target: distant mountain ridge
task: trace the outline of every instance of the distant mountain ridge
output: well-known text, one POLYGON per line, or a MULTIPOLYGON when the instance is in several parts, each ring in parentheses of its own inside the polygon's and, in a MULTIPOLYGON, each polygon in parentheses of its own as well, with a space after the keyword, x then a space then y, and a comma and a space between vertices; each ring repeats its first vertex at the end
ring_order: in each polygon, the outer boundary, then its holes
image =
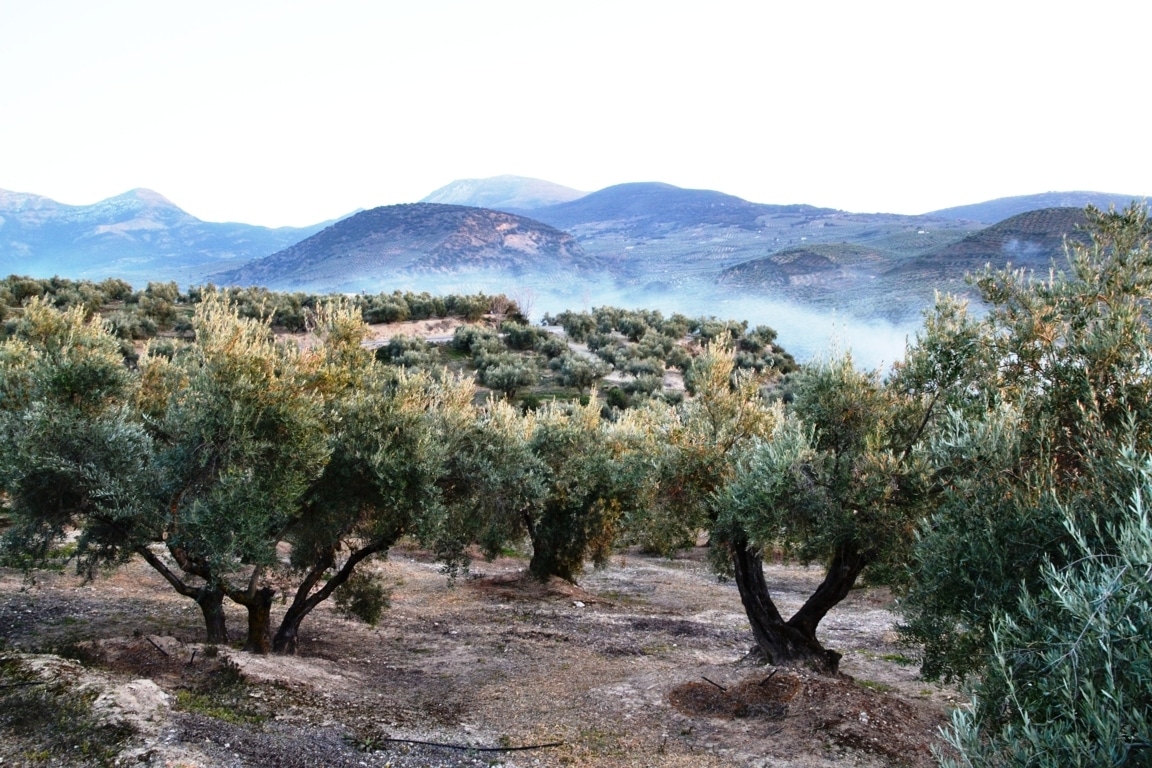
POLYGON ((543 180, 511 175, 504 175, 482 179, 459 179, 434 191, 418 202, 461 205, 507 211, 516 213, 559 203, 568 202, 582 197, 588 193, 543 180))
POLYGON ((1052 208, 1076 208, 1083 209, 1091 205, 1106 211, 1111 206, 1121 209, 1133 202, 1147 199, 1142 196, 1084 191, 1051 192, 1003 198, 939 210, 923 215, 936 218, 964 220, 993 224, 1026 212, 1052 208))
POLYGON ((584 225, 595 225, 598 231, 610 228, 638 236, 652 235, 676 227, 708 225, 733 226, 745 229, 755 229, 760 216, 783 213, 829 213, 834 211, 806 205, 770 205, 754 203, 718 191, 686 189, 659 182, 638 182, 611 186, 572 201, 534 209, 529 212, 532 217, 556 227, 577 232, 584 225))
POLYGON ((0 272, 96 279, 115 275, 140 286, 150 280, 176 280, 185 286, 200 283, 262 284, 275 289, 350 292, 404 289, 441 293, 487 291, 536 295, 539 308, 550 310, 613 303, 698 313, 748 315, 784 302, 817 313, 913 325, 937 289, 966 291, 963 275, 988 263, 1046 269, 1054 257, 1059 265, 1065 236, 1076 238, 1084 204, 1127 203, 1128 196, 1070 192, 1010 198, 918 216, 850 212, 801 204, 762 205, 714 190, 685 189, 657 182, 619 184, 588 194, 520 176, 454 182, 428 197, 539 203, 546 195, 579 196, 533 208, 484 208, 447 203, 416 203, 365 210, 327 227, 279 229, 201 222, 156 192, 137 189, 90 206, 67 206, 37 195, 0 191, 0 272), (1048 200, 1072 195, 1075 205, 1024 212, 989 227, 975 220, 1002 206, 1004 210, 1048 200))
POLYGON ((353 215, 284 250, 220 276, 222 283, 255 284, 287 289, 360 290, 366 285, 383 285, 405 279, 468 276, 477 280, 518 280, 528 277, 547 282, 594 276, 600 266, 586 255, 572 235, 531 219, 504 212, 465 206, 428 203, 417 203, 379 207, 353 215))
POLYGON ((287 227, 274 229, 238 223, 215 223, 201 221, 152 190, 136 189, 89 205, 66 205, 42 196, 0 190, 0 272, 93 279, 114 276, 137 282, 152 280, 203 280, 206 275, 275 252, 325 227, 326 223, 300 228, 287 227))

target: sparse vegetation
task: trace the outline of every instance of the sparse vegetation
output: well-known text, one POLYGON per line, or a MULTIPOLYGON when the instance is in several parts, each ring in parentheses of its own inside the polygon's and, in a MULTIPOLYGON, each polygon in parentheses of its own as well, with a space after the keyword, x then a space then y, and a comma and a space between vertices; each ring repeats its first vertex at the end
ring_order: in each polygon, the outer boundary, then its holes
POLYGON ((104 721, 92 709, 95 693, 74 690, 65 681, 47 679, 34 673, 18 655, 0 652, 0 731, 9 740, 8 750, 17 747, 20 764, 35 765, 66 764, 80 766, 112 766, 122 746, 133 734, 129 727, 104 721))

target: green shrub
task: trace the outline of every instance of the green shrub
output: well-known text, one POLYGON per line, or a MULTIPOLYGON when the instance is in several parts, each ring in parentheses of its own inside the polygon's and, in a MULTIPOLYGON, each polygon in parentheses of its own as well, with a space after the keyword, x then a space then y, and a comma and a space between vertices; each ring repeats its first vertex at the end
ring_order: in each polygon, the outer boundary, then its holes
POLYGON ((379 580, 371 575, 357 571, 352 574, 346 582, 339 587, 334 596, 337 609, 343 616, 360 620, 372 626, 377 625, 385 610, 391 607, 390 600, 391 591, 382 585, 379 580))
POLYGON ((376 359, 388 363, 409 367, 426 368, 434 365, 438 357, 435 349, 421 338, 398 335, 391 338, 388 343, 376 349, 375 354, 376 359))
POLYGON ((506 361, 484 367, 480 374, 480 381, 484 386, 502 393, 508 398, 512 398, 518 389, 535 384, 539 377, 537 372, 533 367, 524 364, 523 360, 516 359, 511 361, 506 361))
POLYGON ((1152 528, 1145 500, 1152 497, 1152 469, 1145 467, 1143 486, 1134 496, 1127 519, 1116 526, 1104 524, 1102 530, 1085 531, 1069 516, 1064 523, 1074 543, 1064 559, 1070 564, 1060 569, 1049 563, 1042 569, 1042 587, 1021 597, 1015 614, 1001 615, 993 622, 992 656, 983 678, 975 689, 972 709, 957 709, 946 737, 961 757, 941 759, 942 766, 972 768, 1010 766, 1045 768, 1152 765, 1152 528), (1101 552, 1100 541, 1114 541, 1113 553, 1101 552))
POLYGON ((539 342, 548 335, 546 331, 526 324, 506 321, 501 324, 500 329, 506 344, 510 349, 523 351, 534 349, 539 342))

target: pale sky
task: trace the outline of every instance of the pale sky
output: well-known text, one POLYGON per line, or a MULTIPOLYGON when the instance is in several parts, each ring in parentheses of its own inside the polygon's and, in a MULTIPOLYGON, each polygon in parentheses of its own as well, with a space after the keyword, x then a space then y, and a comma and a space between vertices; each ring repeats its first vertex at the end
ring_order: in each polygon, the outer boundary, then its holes
POLYGON ((373 206, 414 201, 454 179, 516 173, 589 191, 630 180, 718 190, 763 203, 807 203, 850 210, 914 213, 1006 196, 1060 189, 1152 195, 1147 88, 1150 2, 949 2, 627 2, 448 2, 256 1, 0 0, 0 188, 83 205, 138 187, 152 188, 203 220, 301 226, 373 206))

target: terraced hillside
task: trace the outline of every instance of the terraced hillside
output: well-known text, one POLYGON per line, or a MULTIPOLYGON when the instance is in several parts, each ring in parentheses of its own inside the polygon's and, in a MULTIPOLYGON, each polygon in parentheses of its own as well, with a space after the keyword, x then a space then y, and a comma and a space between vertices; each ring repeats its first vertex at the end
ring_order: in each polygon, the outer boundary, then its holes
POLYGON ((895 267, 892 274, 916 275, 919 279, 951 283, 966 273, 980 270, 989 264, 996 269, 1008 265, 1045 271, 1055 262, 1058 267, 1063 258, 1065 239, 1088 241, 1079 228, 1087 221, 1082 208, 1058 207, 1022 213, 974 233, 956 242, 923 254, 895 267))
POLYGON ((938 210, 924 215, 936 218, 968 220, 988 224, 999 222, 1022 213, 1049 208, 1067 207, 1084 208, 1089 205, 1105 210, 1112 206, 1118 209, 1124 208, 1134 200, 1142 200, 1144 196, 1081 191, 1050 192, 1001 198, 984 202, 938 210))

